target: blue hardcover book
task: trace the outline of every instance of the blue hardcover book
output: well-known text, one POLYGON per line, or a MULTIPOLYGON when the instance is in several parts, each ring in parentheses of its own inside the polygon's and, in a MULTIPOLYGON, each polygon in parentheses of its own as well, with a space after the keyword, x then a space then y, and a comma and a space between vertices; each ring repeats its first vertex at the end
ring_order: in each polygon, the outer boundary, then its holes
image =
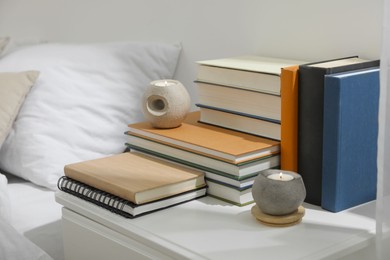
POLYGON ((325 209, 333 212, 337 212, 375 199, 377 182, 377 148, 379 93, 379 68, 371 68, 362 70, 326 75, 324 84, 323 159, 322 192, 322 201, 321 206, 325 209))

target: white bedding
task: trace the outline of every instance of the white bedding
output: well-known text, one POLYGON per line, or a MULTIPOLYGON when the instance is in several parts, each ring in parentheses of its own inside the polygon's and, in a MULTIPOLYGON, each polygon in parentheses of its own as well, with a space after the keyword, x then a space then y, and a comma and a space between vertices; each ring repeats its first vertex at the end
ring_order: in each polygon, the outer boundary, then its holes
MULTIPOLYGON (((43 259, 45 250, 54 260, 63 260, 61 217, 61 208, 54 199, 57 181, 63 174, 63 167, 67 164, 123 152, 126 139, 124 133, 128 124, 142 119, 140 100, 145 89, 154 79, 172 79, 182 47, 179 43, 142 42, 80 43, 46 43, 27 46, 9 52, 0 58, 0 83, 1 97, 6 100, 14 96, 17 102, 8 102, 0 108, 0 115, 8 115, 1 120, 7 127, 0 135, 0 169, 14 174, 8 175, 9 183, 2 182, 4 187, 0 191, 0 200, 0 214, 10 221, 2 221, 0 247, 0 259, 25 259, 24 256, 31 254, 28 259, 43 259), (23 87, 23 92, 14 91, 15 87, 9 88, 11 84, 23 87), (19 256, 15 255, 15 248, 19 249, 19 256), (40 248, 44 251, 33 252, 40 248), (34 247, 30 240, 39 247, 34 247)), ((0 43, 8 43, 0 39, 0 43)))
POLYGON ((55 260, 59 260, 64 259, 62 237, 62 229, 60 221, 61 217, 61 206, 54 201, 54 192, 45 188, 41 188, 31 183, 10 175, 7 175, 8 182, 7 189, 9 199, 10 211, 9 226, 7 221, 1 221, 0 234, 0 259, 50 259, 49 255, 55 260), (17 248, 17 253, 13 250, 17 248), (9 243, 6 243, 7 239, 9 243))

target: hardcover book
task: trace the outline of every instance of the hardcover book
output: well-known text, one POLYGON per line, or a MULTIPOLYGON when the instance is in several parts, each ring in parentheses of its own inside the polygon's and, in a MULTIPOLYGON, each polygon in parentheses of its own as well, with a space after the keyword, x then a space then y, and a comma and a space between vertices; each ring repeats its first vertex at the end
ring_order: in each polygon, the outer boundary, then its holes
POLYGON ((218 183, 222 183, 231 186, 241 189, 247 188, 251 188, 253 186, 254 180, 257 176, 257 173, 255 176, 251 176, 245 179, 239 180, 234 179, 229 176, 223 174, 219 174, 214 172, 205 172, 206 181, 213 181, 218 183))
POLYGON ((377 173, 377 148, 378 126, 379 92, 379 68, 375 68, 325 76, 324 91, 324 128, 323 151, 322 198, 322 207, 327 210, 336 212, 376 199, 377 173))
POLYGON ((198 170, 193 169, 135 152, 124 153, 102 158, 70 164, 64 167, 65 176, 73 179, 93 187, 137 204, 142 204, 171 196, 205 186, 204 173, 198 170))
MULTIPOLYGON (((277 122, 266 120, 260 117, 255 116, 231 111, 227 111, 222 109, 208 107, 197 104, 199 108, 200 114, 200 122, 218 126, 234 130, 268 138, 280 141, 281 137, 281 124, 277 122)), ((281 148, 283 145, 281 143, 281 148)))
POLYGON ((128 218, 138 217, 152 212, 170 207, 196 199, 206 195, 206 187, 203 187, 185 192, 165 198, 142 204, 136 204, 132 202, 111 194, 64 176, 58 180, 58 187, 60 191, 68 193, 74 196, 92 203, 113 212, 128 218))
POLYGON ((198 62, 198 68, 197 81, 216 84, 256 91, 277 95, 280 95, 280 71, 282 67, 285 67, 303 63, 302 61, 264 57, 253 55, 246 56, 242 56, 218 59, 201 61, 198 62))
POLYGON ((280 158, 279 154, 276 154, 237 164, 230 163, 210 157, 184 150, 157 142, 142 138, 137 136, 129 135, 127 146, 132 150, 138 151, 146 154, 160 158, 199 169, 203 171, 210 171, 221 175, 225 175, 236 180, 242 180, 257 175, 258 172, 269 168, 278 167, 280 164, 280 158))
POLYGON ((199 106, 213 108, 228 111, 234 113, 240 113, 262 118, 262 119, 280 123, 281 111, 281 100, 280 96, 267 94, 258 92, 219 85, 199 82, 196 82, 198 92, 199 106))
POLYGON ((142 122, 129 125, 127 134, 137 136, 167 145, 220 160, 235 164, 246 162, 279 153, 280 151, 280 142, 232 130, 201 123, 198 122, 200 116, 198 111, 190 112, 180 127, 168 129, 160 129, 152 127, 149 122, 142 122))
POLYGON ((299 65, 282 68, 281 75, 281 127, 280 131, 281 137, 281 169, 297 172, 298 170, 298 73, 299 65))
POLYGON ((324 79, 325 75, 379 66, 379 60, 366 60, 354 57, 345 58, 321 62, 299 65, 298 112, 298 172, 301 174, 306 186, 307 193, 305 201, 312 204, 321 205, 322 173, 323 129, 324 93, 324 79))
POLYGON ((208 187, 207 194, 211 196, 235 205, 238 206, 244 206, 253 203, 254 201, 252 194, 252 186, 241 188, 235 187, 222 182, 217 181, 209 179, 207 183, 208 183, 208 187))

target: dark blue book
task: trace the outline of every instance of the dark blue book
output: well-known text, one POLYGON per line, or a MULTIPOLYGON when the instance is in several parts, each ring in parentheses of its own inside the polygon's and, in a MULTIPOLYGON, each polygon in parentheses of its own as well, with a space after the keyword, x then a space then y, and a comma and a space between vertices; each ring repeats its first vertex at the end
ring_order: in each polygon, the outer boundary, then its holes
POLYGON ((323 160, 322 185, 322 199, 321 206, 328 211, 337 212, 376 199, 377 171, 377 147, 378 125, 379 93, 379 68, 371 68, 362 70, 326 75, 324 82, 323 160))

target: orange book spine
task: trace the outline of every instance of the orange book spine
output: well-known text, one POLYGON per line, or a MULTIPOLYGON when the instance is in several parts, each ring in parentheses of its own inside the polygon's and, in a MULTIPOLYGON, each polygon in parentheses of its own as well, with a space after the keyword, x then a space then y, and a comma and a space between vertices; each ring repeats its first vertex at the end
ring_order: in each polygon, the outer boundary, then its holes
POLYGON ((297 172, 298 168, 298 72, 299 66, 291 66, 289 67, 282 68, 281 73, 281 143, 281 169, 297 172))

